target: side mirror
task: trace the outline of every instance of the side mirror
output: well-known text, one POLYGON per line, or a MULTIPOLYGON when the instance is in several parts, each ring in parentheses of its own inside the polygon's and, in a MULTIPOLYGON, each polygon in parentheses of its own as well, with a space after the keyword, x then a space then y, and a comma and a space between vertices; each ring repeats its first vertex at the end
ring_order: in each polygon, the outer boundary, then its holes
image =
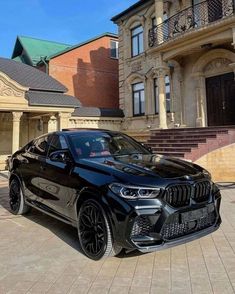
POLYGON ((58 162, 68 163, 71 162, 71 158, 69 152, 65 150, 61 150, 53 152, 52 152, 49 157, 51 161, 58 162))

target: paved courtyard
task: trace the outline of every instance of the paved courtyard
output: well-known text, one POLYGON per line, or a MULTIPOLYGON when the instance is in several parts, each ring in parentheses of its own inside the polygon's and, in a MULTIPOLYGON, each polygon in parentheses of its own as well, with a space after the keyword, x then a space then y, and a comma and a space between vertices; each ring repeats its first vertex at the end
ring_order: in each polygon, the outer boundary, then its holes
POLYGON ((173 293, 216 293, 220 294, 235 293, 235 187, 229 186, 223 189, 222 215, 223 223, 220 229, 212 235, 182 246, 154 253, 144 255, 133 253, 128 255, 122 254, 118 257, 96 262, 90 260, 79 253, 76 230, 62 223, 34 210, 26 217, 14 216, 8 211, 8 195, 7 180, 4 176, 0 176, 0 294, 43 293, 55 294, 102 293, 133 293, 137 294, 152 293, 156 294, 173 293))

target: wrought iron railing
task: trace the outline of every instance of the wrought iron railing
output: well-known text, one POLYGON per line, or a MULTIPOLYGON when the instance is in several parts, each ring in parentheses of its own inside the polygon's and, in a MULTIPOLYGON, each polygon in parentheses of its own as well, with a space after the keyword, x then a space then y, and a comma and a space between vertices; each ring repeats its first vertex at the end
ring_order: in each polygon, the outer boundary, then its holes
POLYGON ((187 8, 169 18, 160 24, 154 27, 149 30, 149 46, 152 47, 157 46, 190 30, 202 27, 208 24, 228 17, 234 14, 234 0, 208 0, 187 8))

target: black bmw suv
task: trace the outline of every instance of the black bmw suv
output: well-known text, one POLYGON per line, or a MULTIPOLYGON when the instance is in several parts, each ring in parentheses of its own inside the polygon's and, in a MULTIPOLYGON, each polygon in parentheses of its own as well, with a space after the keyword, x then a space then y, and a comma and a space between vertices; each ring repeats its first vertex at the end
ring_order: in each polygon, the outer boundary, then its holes
POLYGON ((181 244, 204 236, 217 230, 221 222, 219 212, 221 196, 218 188, 211 180, 210 174, 198 165, 175 158, 165 157, 152 153, 150 150, 126 135, 119 132, 103 130, 77 129, 51 133, 37 138, 12 155, 9 164, 9 198, 11 210, 15 214, 25 214, 33 207, 77 228, 80 246, 85 254, 91 259, 98 260, 104 257, 116 255, 124 248, 128 250, 136 249, 142 252, 149 252, 181 244))

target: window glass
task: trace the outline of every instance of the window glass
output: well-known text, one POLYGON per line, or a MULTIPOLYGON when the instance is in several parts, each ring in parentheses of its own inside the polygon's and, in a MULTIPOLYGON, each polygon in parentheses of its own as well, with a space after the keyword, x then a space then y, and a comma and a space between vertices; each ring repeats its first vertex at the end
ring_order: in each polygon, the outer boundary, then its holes
POLYGON ((35 141, 33 145, 29 148, 29 152, 31 152, 41 156, 45 156, 47 155, 48 147, 48 138, 47 136, 45 137, 39 138, 39 139, 35 141))
POLYGON ((140 111, 139 106, 139 94, 138 93, 134 93, 134 115, 138 115, 140 111))
POLYGON ((100 157, 109 156, 128 155, 138 153, 145 154, 149 154, 149 151, 139 144, 132 139, 124 135, 117 133, 95 132, 91 133, 85 133, 75 134, 71 135, 72 147, 75 151, 76 155, 80 158, 85 158, 100 157))
POLYGON ((158 83, 157 79, 154 79, 154 90, 155 106, 155 113, 158 114, 159 112, 159 94, 158 83))
POLYGON ((66 141, 64 137, 65 136, 58 135, 54 135, 51 137, 49 150, 48 155, 49 157, 50 155, 50 154, 56 151, 63 150, 67 150, 68 148, 68 146, 66 141))
POLYGON ((111 40, 110 42, 111 56, 112 58, 116 58, 117 60, 118 56, 118 42, 116 41, 111 40))
POLYGON ((141 113, 145 113, 145 95, 144 91, 141 91, 140 94, 140 102, 141 106, 140 104, 141 108, 141 113))
POLYGON ((139 37, 139 54, 143 52, 144 52, 144 45, 143 34, 140 34, 139 37))
POLYGON ((131 34, 132 42, 131 40, 132 46, 132 55, 133 57, 138 55, 142 53, 144 51, 143 32, 143 27, 141 26, 139 26, 131 30, 131 34))
POLYGON ((132 56, 137 56, 139 53, 138 42, 138 38, 136 37, 135 36, 132 40, 132 56))
POLYGON ((132 35, 135 35, 143 33, 143 27, 141 26, 139 26, 135 28, 132 30, 132 35))
POLYGON ((165 78, 165 84, 166 100, 166 111, 169 112, 171 111, 171 93, 170 84, 170 80, 168 75, 166 75, 165 78))
POLYGON ((164 12, 163 17, 163 34, 164 40, 167 40, 169 35, 169 23, 167 22, 168 18, 168 16, 166 12, 164 12))
POLYGON ((132 85, 133 97, 133 115, 135 116, 140 115, 144 115, 145 111, 145 96, 144 87, 144 83, 140 82, 142 83, 137 83, 132 85))

